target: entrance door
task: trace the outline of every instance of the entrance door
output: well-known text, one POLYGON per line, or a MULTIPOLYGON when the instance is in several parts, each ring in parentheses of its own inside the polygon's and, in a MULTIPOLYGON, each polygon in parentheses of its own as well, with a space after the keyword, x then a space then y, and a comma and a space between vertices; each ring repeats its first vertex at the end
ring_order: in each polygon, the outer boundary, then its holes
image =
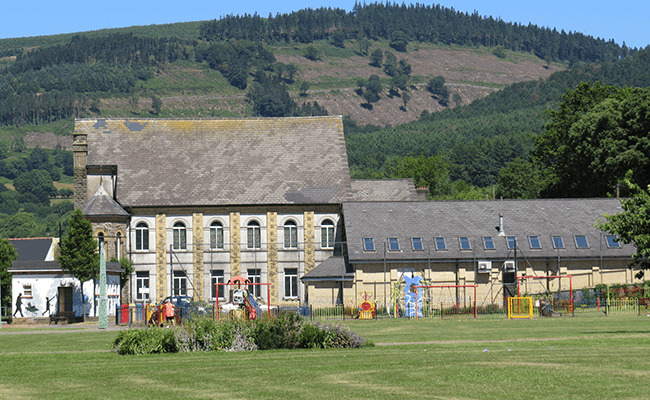
POLYGON ((58 311, 66 311, 73 312, 73 287, 58 287, 58 311))

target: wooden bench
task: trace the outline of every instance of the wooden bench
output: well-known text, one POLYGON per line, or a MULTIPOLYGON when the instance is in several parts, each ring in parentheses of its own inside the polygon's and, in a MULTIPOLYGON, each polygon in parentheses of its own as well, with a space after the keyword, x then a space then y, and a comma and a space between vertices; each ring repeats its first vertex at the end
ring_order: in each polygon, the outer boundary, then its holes
POLYGON ((53 321, 56 325, 60 322, 63 324, 67 324, 71 322, 69 321, 74 321, 76 317, 74 311, 60 311, 55 314, 56 315, 52 315, 51 314, 49 323, 51 324, 53 321))

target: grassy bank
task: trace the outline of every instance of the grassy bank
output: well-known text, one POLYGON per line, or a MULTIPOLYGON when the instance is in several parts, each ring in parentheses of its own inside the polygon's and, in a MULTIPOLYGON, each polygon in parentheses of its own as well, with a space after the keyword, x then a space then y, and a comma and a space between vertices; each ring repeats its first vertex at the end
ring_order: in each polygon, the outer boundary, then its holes
POLYGON ((649 390, 650 362, 648 355, 649 336, 648 319, 644 317, 615 318, 604 317, 586 319, 538 319, 531 321, 489 320, 485 321, 415 320, 345 321, 354 331, 377 343, 377 347, 349 350, 318 350, 262 351, 247 353, 192 353, 144 356, 121 356, 106 350, 117 332, 77 331, 7 335, 0 335, 0 397, 11 398, 213 398, 298 398, 321 399, 392 398, 469 398, 473 399, 530 398, 645 398, 649 390))

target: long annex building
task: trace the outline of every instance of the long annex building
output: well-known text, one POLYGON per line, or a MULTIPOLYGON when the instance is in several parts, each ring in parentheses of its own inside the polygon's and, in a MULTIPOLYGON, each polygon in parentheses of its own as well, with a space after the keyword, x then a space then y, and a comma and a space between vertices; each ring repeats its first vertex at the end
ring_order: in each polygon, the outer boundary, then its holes
POLYGON ((270 299, 259 287, 250 287, 263 300, 277 305, 313 302, 333 303, 354 297, 363 290, 374 290, 378 299, 386 295, 387 287, 405 270, 418 272, 435 282, 478 282, 485 296, 491 295, 496 282, 512 279, 503 265, 512 256, 508 237, 516 235, 521 254, 531 266, 517 273, 570 272, 585 277, 579 285, 633 282, 633 272, 626 268, 634 247, 609 243, 592 225, 606 213, 617 213, 621 204, 615 199, 523 201, 428 202, 428 191, 414 188, 412 180, 350 180, 342 117, 326 117, 181 120, 171 119, 77 119, 74 134, 75 176, 75 204, 93 224, 96 237, 106 243, 107 258, 126 256, 132 260, 135 270, 123 301, 157 302, 171 295, 188 295, 205 301, 229 300, 228 290, 216 292, 215 285, 240 275, 256 283, 270 283, 270 299), (504 216, 505 237, 497 236, 500 214, 504 216), (566 247, 554 247, 550 241, 561 235, 566 247), (538 239, 540 247, 522 248, 538 239), (583 235, 588 242, 586 251, 582 246, 583 235), (486 272, 485 263, 490 262, 490 273, 486 272))

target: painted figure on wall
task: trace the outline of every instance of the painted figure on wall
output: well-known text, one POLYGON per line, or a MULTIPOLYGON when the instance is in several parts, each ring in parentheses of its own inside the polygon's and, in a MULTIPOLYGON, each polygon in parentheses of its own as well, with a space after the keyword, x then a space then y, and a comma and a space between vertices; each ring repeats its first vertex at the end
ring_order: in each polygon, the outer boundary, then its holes
POLYGON ((51 315, 50 303, 54 298, 54 296, 51 298, 46 297, 45 310, 42 314, 42 316, 46 313, 47 313, 51 315))
POLYGON ((13 317, 17 316, 16 315, 16 313, 20 312, 20 316, 23 317, 24 317, 22 310, 22 293, 19 293, 16 299, 16 301, 15 305, 16 309, 13 314, 13 317))

